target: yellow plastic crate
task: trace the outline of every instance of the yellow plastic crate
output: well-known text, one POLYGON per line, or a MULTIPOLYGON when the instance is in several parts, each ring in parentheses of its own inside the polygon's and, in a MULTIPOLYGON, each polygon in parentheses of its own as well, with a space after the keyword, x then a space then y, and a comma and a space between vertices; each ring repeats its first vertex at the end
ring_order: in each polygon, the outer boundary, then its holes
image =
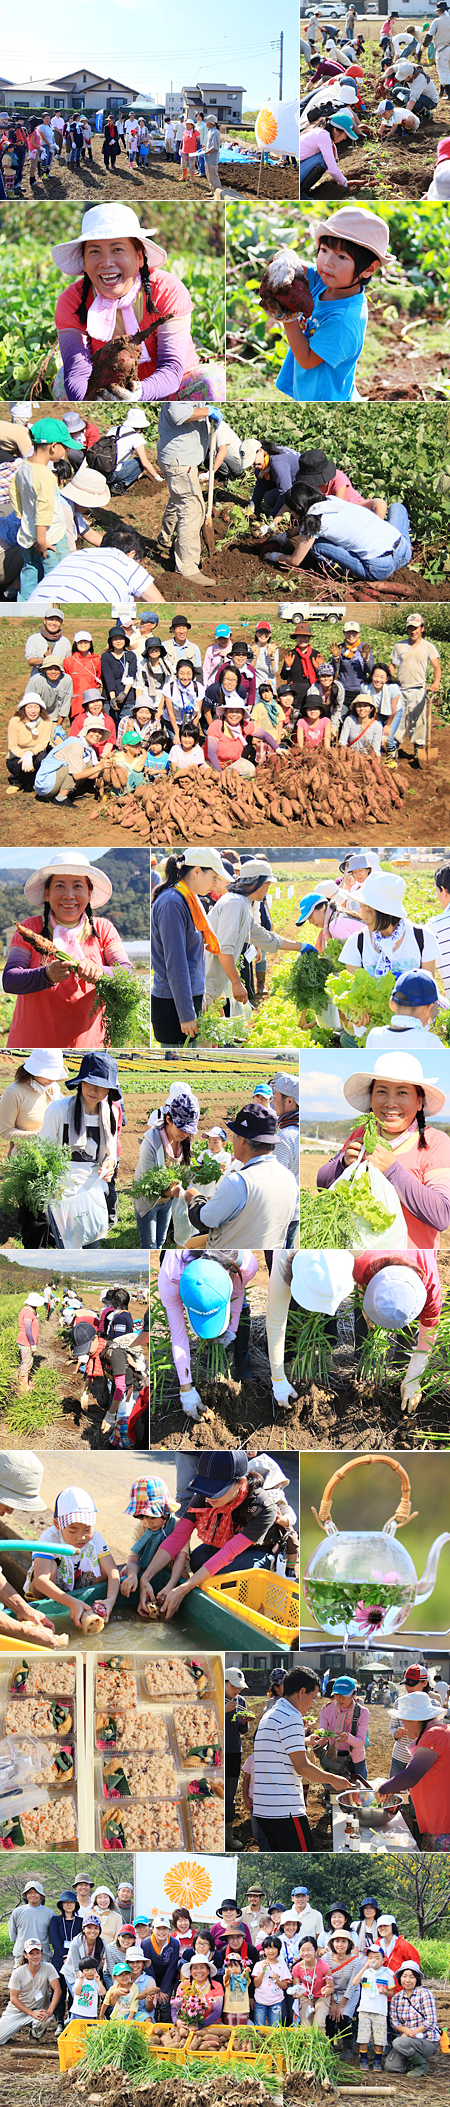
POLYGON ((75 2066, 82 2058, 84 2051, 85 2040, 90 2029, 99 2023, 92 2019, 75 2018, 58 2039, 58 2048, 60 2068, 63 2072, 75 2066))
POLYGON ((235 1615, 269 1637, 291 1646, 299 1642, 299 1583, 259 1568, 253 1568, 213 1577, 200 1583, 205 1593, 223 1607, 232 1609, 235 1615))

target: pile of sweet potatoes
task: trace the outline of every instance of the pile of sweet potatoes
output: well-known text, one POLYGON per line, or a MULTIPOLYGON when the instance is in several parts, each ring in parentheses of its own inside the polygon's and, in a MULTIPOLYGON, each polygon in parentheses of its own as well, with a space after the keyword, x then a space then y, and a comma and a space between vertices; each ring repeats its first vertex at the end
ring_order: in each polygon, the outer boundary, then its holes
POLYGON ((216 776, 210 769, 203 775, 198 770, 165 780, 161 778, 122 799, 113 799, 107 806, 107 818, 143 838, 168 844, 214 838, 218 834, 225 840, 266 825, 301 833, 307 828, 359 832, 365 821, 386 823, 400 806, 408 783, 396 769, 395 777, 377 757, 339 748, 327 755, 321 749, 313 753, 279 753, 270 757, 253 778, 243 778, 233 767, 216 776))

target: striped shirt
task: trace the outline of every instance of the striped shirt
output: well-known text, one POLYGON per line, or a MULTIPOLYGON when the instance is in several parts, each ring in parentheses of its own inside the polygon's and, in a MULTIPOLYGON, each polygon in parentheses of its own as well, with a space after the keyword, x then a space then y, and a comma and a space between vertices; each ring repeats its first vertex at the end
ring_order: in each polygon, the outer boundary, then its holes
POLYGON ((390 2009, 391 2022, 394 2029, 405 2026, 425 2035, 428 2040, 439 2041, 440 2031, 437 2019, 435 2000, 432 1993, 421 1984, 409 1996, 402 1990, 392 1998, 390 2009))
POLYGON ((62 603, 94 604, 100 602, 110 606, 127 598, 139 599, 154 581, 147 569, 133 558, 118 550, 100 547, 83 549, 65 557, 39 584, 31 597, 31 611, 55 599, 62 603))
POLYGON ((291 1755, 305 1751, 305 1733, 301 1714, 283 1697, 268 1711, 264 1713, 257 1730, 254 1745, 255 1761, 253 1811, 256 1816, 282 1820, 305 1813, 305 1806, 302 1782, 291 1761, 291 1755))
MULTIPOLYGON (((437 938, 438 950, 438 965, 447 998, 450 994, 450 907, 447 907, 444 912, 436 914, 426 925, 424 931, 425 938, 437 938)), ((428 955, 433 949, 433 944, 427 947, 428 955)))

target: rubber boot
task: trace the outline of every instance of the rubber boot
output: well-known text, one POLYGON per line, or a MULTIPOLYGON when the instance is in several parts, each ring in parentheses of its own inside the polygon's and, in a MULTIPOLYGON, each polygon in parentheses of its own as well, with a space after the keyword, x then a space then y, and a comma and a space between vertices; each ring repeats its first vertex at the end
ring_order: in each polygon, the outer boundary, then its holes
POLYGON ((366 2049, 363 2053, 360 2050, 359 2066, 361 2071, 368 2072, 369 2068, 368 2054, 366 2049))
POLYGON ((382 2072, 383 2068, 383 2064, 382 2057, 381 2053, 379 2054, 374 2054, 373 2061, 373 2072, 382 2072))
POLYGON ((249 1305, 245 1297, 243 1304, 234 1346, 234 1367, 236 1380, 243 1382, 253 1380, 253 1371, 249 1348, 251 1318, 249 1305))

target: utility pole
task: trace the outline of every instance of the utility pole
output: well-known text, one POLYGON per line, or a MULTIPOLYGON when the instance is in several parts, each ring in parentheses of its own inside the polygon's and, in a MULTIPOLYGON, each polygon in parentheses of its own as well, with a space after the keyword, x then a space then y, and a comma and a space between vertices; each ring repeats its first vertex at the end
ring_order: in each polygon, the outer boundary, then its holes
POLYGON ((279 38, 271 41, 271 49, 275 50, 279 55, 278 80, 278 98, 281 102, 283 93, 283 62, 284 40, 284 34, 281 30, 279 38))

